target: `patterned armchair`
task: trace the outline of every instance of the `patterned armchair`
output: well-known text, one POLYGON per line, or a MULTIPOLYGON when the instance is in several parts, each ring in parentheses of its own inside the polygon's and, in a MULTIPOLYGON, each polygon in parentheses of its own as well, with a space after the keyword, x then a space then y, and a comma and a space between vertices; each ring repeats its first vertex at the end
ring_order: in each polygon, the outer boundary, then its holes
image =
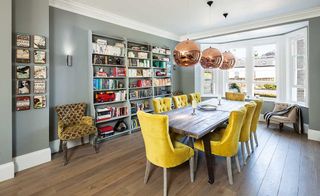
POLYGON ((67 141, 78 139, 81 139, 83 145, 83 136, 89 136, 96 133, 97 129, 93 124, 93 119, 89 116, 84 116, 86 108, 86 103, 77 103, 75 104, 69 104, 56 107, 56 111, 58 116, 58 136, 60 140, 60 145, 59 149, 61 153, 63 147, 65 163, 65 166, 68 162, 67 153, 67 141))

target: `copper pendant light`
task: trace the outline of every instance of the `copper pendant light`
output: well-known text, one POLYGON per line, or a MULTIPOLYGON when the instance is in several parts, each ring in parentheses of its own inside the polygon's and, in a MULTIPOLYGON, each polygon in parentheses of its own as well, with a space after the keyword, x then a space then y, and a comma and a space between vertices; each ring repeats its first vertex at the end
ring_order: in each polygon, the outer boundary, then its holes
POLYGON ((202 58, 201 56, 200 62, 201 66, 205 69, 212 68, 217 68, 221 66, 223 61, 223 56, 221 52, 218 49, 214 48, 210 48, 212 47, 205 49, 202 53, 202 58))
POLYGON ((223 59, 224 57, 222 65, 219 67, 220 69, 225 70, 230 69, 234 67, 236 60, 235 62, 235 58, 234 55, 229 51, 227 51, 223 53, 223 59))
POLYGON ((201 55, 200 48, 198 44, 191 40, 188 39, 184 41, 177 44, 173 53, 174 59, 176 63, 180 66, 186 67, 196 65, 194 64, 198 63, 201 55))

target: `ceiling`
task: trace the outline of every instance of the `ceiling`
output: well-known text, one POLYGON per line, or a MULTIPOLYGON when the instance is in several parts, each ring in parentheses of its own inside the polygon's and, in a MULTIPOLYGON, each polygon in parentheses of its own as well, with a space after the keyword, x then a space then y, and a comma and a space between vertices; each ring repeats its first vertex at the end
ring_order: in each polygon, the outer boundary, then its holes
POLYGON ((89 9, 94 9, 112 14, 129 20, 141 24, 173 34, 180 37, 188 34, 192 34, 204 32, 220 28, 224 28, 254 21, 267 19, 290 14, 305 10, 312 9, 316 7, 320 7, 320 0, 234 0, 215 0, 211 8, 206 4, 206 0, 121 0, 50 0, 51 4, 56 1, 62 1, 74 3, 78 5, 85 6, 89 9), (225 19, 222 14, 227 11, 230 15, 225 19))
POLYGON ((297 22, 299 23, 295 23, 284 25, 282 25, 265 28, 237 33, 230 34, 221 36, 219 36, 208 38, 198 40, 199 43, 207 43, 214 44, 214 43, 218 44, 236 41, 243 40, 266 37, 281 35, 300 29, 308 26, 308 22, 297 22))

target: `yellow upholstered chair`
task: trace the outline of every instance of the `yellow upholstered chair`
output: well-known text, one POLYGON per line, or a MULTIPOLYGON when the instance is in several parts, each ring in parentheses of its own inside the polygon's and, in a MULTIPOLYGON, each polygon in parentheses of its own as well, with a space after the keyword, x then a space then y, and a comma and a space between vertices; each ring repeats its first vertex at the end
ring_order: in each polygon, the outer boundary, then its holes
POLYGON ((199 103, 201 102, 201 94, 199 93, 193 93, 189 95, 189 101, 191 104, 194 99, 197 103, 199 103))
POLYGON ((247 110, 243 124, 240 135, 239 142, 241 143, 241 147, 242 157, 243 164, 246 164, 246 160, 249 155, 250 157, 249 139, 250 141, 250 131, 252 120, 255 110, 257 104, 255 102, 251 101, 251 102, 245 105, 245 107, 247 110), (245 144, 246 145, 247 155, 247 157, 245 157, 244 148, 245 144))
POLYGON ((171 110, 171 98, 167 97, 165 98, 161 98, 153 99, 153 105, 155 113, 159 113, 166 112, 171 110))
POLYGON ((173 96, 173 100, 175 109, 176 109, 188 106, 188 100, 187 95, 182 95, 178 96, 173 96))
POLYGON ((169 119, 167 115, 151 114, 140 111, 137 114, 141 126, 141 130, 145 146, 147 162, 145 175, 144 182, 147 183, 149 175, 151 164, 158 166, 163 168, 164 176, 164 195, 167 195, 167 168, 175 167, 189 160, 190 164, 190 171, 191 183, 194 179, 194 159, 193 157, 194 153, 193 149, 181 143, 176 141, 172 142, 170 138, 169 131, 169 119))
MULTIPOLYGON (((65 166, 68 162, 67 151, 67 142, 71 140, 80 139, 83 145, 83 136, 89 136, 97 133, 97 128, 93 125, 93 121, 92 117, 88 116, 84 116, 86 109, 86 103, 77 103, 75 104, 69 104, 55 107, 58 117, 58 136, 60 140, 60 144, 59 151, 63 148, 64 154, 65 166)), ((97 150, 96 146, 95 144, 96 152, 97 150)))
MULTIPOLYGON (((246 108, 244 106, 239 110, 233 111, 230 113, 229 122, 225 129, 220 129, 219 131, 211 133, 211 154, 219 156, 227 157, 227 167, 229 182, 230 184, 234 184, 233 183, 231 164, 231 157, 235 157, 238 170, 240 173, 240 166, 237 154, 238 152, 238 144, 241 130, 246 112, 246 108)), ((196 141, 194 146, 197 150, 204 151, 204 145, 202 139, 196 141)))
POLYGON ((225 96, 226 100, 240 101, 244 101, 245 99, 245 94, 243 93, 227 92, 226 91, 225 96))
POLYGON ((250 139, 251 147, 252 151, 254 151, 253 140, 253 136, 257 147, 258 145, 257 133, 256 133, 259 120, 259 119, 263 104, 263 100, 261 99, 257 99, 253 101, 257 104, 257 105, 253 116, 250 131, 250 139))

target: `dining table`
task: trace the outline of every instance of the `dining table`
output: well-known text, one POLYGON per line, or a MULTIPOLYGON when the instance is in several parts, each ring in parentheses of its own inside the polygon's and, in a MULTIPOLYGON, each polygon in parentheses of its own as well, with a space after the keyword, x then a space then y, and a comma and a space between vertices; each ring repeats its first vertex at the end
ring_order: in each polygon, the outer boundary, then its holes
MULTIPOLYGON (((214 156, 211 152, 210 137, 209 133, 213 132, 222 125, 228 121, 230 113, 235 110, 239 109, 247 103, 243 101, 232 101, 223 99, 219 100, 215 98, 213 98, 199 103, 195 109, 190 105, 186 107, 181 108, 162 113, 169 116, 169 130, 176 133, 189 137, 192 141, 196 139, 203 139, 205 157, 208 173, 208 182, 213 185, 214 181, 214 168, 215 163, 214 156), (215 106, 215 110, 205 110, 200 108, 204 105, 215 106)), ((193 141, 192 146, 193 148, 193 141)))

